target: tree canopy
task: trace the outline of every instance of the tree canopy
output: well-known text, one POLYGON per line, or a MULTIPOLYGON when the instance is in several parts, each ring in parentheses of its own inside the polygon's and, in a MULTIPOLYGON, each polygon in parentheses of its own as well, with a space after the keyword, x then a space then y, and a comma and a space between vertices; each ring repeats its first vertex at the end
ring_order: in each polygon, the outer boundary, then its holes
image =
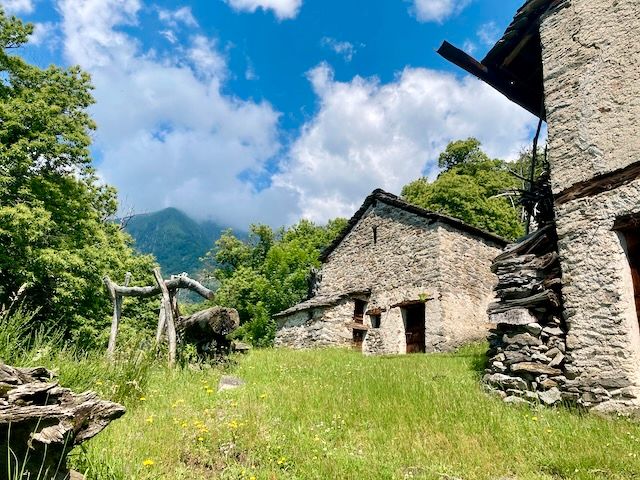
POLYGON ((99 181, 91 164, 90 135, 95 126, 86 109, 93 103, 91 78, 78 67, 64 68, 53 66, 43 69, 27 63, 14 53, 14 49, 26 43, 34 28, 14 17, 8 17, 0 10, 0 304, 7 303, 12 295, 24 285, 25 301, 29 307, 38 310, 38 320, 61 328, 70 336, 86 344, 92 343, 108 323, 109 301, 104 293, 101 278, 105 273, 120 279, 126 270, 134 272, 134 277, 142 281, 154 263, 151 257, 136 256, 130 245, 130 238, 121 232, 119 226, 109 220, 117 210, 116 191, 99 181))
POLYGON ((274 230, 266 225, 252 225, 247 240, 241 240, 230 231, 225 232, 216 243, 215 247, 208 255, 215 263, 212 273, 220 283, 215 299, 216 304, 235 308, 239 311, 242 326, 240 334, 257 345, 269 345, 275 334, 275 326, 271 319, 273 315, 301 301, 308 292, 308 278, 311 268, 320 266, 319 255, 338 235, 346 226, 346 219, 334 219, 323 227, 304 219, 291 227, 274 230))
POLYGON ((443 170, 433 182, 423 177, 406 185, 402 190, 402 197, 406 200, 427 209, 456 217, 471 225, 481 228, 509 239, 515 239, 524 233, 521 208, 509 197, 508 192, 522 187, 522 182, 508 171, 512 167, 521 171, 527 157, 525 153, 518 162, 512 163, 490 158, 481 150, 481 143, 475 138, 451 142, 441 154, 439 158, 439 165, 443 170))

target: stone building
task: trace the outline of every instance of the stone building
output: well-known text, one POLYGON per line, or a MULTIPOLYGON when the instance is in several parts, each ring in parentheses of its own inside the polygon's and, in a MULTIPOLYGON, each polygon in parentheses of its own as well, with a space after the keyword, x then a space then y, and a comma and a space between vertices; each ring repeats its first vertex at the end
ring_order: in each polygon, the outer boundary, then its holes
MULTIPOLYGON (((572 399, 600 410, 633 410, 640 405, 640 332, 638 315, 640 311, 640 19, 640 3, 636 0, 529 0, 520 9, 508 30, 480 63, 446 42, 439 51, 443 56, 481 79, 548 123, 548 158, 557 232, 557 252, 561 269, 562 314, 557 336, 564 342, 564 359, 552 369, 561 371, 542 375, 524 371, 517 372, 501 360, 492 372, 524 380, 526 384, 510 382, 504 389, 523 390, 561 393, 555 398, 572 399)), ((514 343, 501 354, 520 349, 528 356, 536 346, 538 359, 526 363, 540 364, 546 362, 544 342, 538 338, 527 347, 514 343)), ((505 314, 493 319, 502 322, 498 327, 515 331, 518 327, 505 322, 505 314)), ((511 320, 523 317, 512 311, 511 320)))
POLYGON ((456 219, 419 208, 381 190, 375 190, 351 219, 345 231, 322 255, 323 263, 311 298, 277 315, 278 329, 275 345, 299 348, 326 346, 352 346, 370 354, 395 354, 447 350, 469 341, 484 338, 488 329, 486 309, 491 299, 495 280, 489 269, 492 260, 506 243, 502 238, 468 225, 456 219))

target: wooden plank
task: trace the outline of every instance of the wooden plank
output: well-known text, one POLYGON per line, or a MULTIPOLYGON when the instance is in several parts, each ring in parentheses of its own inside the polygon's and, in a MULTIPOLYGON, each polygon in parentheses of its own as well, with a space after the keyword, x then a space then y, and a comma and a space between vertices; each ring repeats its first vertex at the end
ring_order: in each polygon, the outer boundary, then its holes
POLYGON ((640 178, 640 160, 616 171, 596 176, 591 179, 577 183, 555 195, 555 201, 556 205, 563 204, 578 199, 596 195, 602 193, 618 188, 640 178))
MULTIPOLYGON (((496 71, 481 63, 460 49, 445 41, 437 51, 442 57, 483 81, 504 95, 509 99, 522 107, 537 117, 541 116, 541 107, 540 95, 536 93, 536 89, 529 85, 521 84, 522 82, 516 83, 514 79, 509 77, 503 72, 496 71)), ((546 115, 542 115, 543 120, 546 115)))

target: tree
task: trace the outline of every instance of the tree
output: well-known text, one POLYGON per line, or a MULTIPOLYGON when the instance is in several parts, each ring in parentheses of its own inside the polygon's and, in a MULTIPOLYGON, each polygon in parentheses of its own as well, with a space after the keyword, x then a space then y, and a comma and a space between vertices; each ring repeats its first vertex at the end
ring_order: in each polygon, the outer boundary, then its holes
POLYGON ((140 280, 153 264, 152 258, 136 256, 130 245, 130 240, 109 218, 115 214, 117 206, 115 190, 99 182, 91 165, 90 146, 90 132, 96 127, 86 111, 93 101, 89 76, 77 67, 65 68, 53 66, 44 69, 28 64, 12 51, 26 43, 34 28, 14 17, 8 18, 0 8, 0 303, 5 303, 22 285, 26 285, 26 302, 29 307, 38 310, 37 320, 61 327, 68 335, 85 344, 92 344, 108 322, 109 302, 103 291, 101 276, 106 273, 120 279, 128 269, 140 280))
POLYGON ((480 148, 480 142, 472 138, 465 140, 451 142, 440 156, 439 165, 444 169, 432 183, 424 177, 408 184, 402 190, 402 198, 421 207, 458 218, 469 224, 497 234, 506 238, 514 239, 524 234, 521 209, 509 195, 509 192, 522 187, 519 180, 509 172, 511 163, 496 159, 490 159, 480 148))
POLYGON ((251 225, 248 240, 240 240, 230 231, 225 232, 216 243, 215 248, 207 255, 216 262, 212 275, 221 283, 215 298, 215 304, 236 308, 239 313, 242 326, 240 334, 256 345, 263 346, 270 344, 275 334, 275 326, 271 319, 274 314, 296 304, 306 296, 308 288, 307 281, 311 268, 320 266, 319 255, 338 235, 346 226, 346 219, 334 219, 325 226, 319 226, 307 220, 302 220, 294 226, 274 231, 266 225, 251 225))
POLYGON ((458 140, 449 143, 444 151, 439 156, 438 163, 439 167, 445 171, 449 171, 454 167, 460 165, 487 161, 489 158, 481 149, 481 142, 475 138, 471 137, 464 140, 458 140))

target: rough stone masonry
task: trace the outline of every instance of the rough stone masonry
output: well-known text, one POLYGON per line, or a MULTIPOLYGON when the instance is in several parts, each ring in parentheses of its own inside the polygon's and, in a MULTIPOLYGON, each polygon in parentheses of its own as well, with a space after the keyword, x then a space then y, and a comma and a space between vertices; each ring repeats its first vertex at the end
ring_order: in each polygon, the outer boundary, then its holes
POLYGON ((375 190, 351 220, 347 231, 325 252, 319 281, 311 298, 277 315, 279 327, 275 345, 303 348, 323 346, 353 346, 368 354, 400 354, 409 352, 449 350, 467 342, 484 338, 488 329, 486 309, 491 299, 495 279, 490 270, 491 261, 506 243, 503 239, 449 217, 424 210, 381 190, 375 190))

